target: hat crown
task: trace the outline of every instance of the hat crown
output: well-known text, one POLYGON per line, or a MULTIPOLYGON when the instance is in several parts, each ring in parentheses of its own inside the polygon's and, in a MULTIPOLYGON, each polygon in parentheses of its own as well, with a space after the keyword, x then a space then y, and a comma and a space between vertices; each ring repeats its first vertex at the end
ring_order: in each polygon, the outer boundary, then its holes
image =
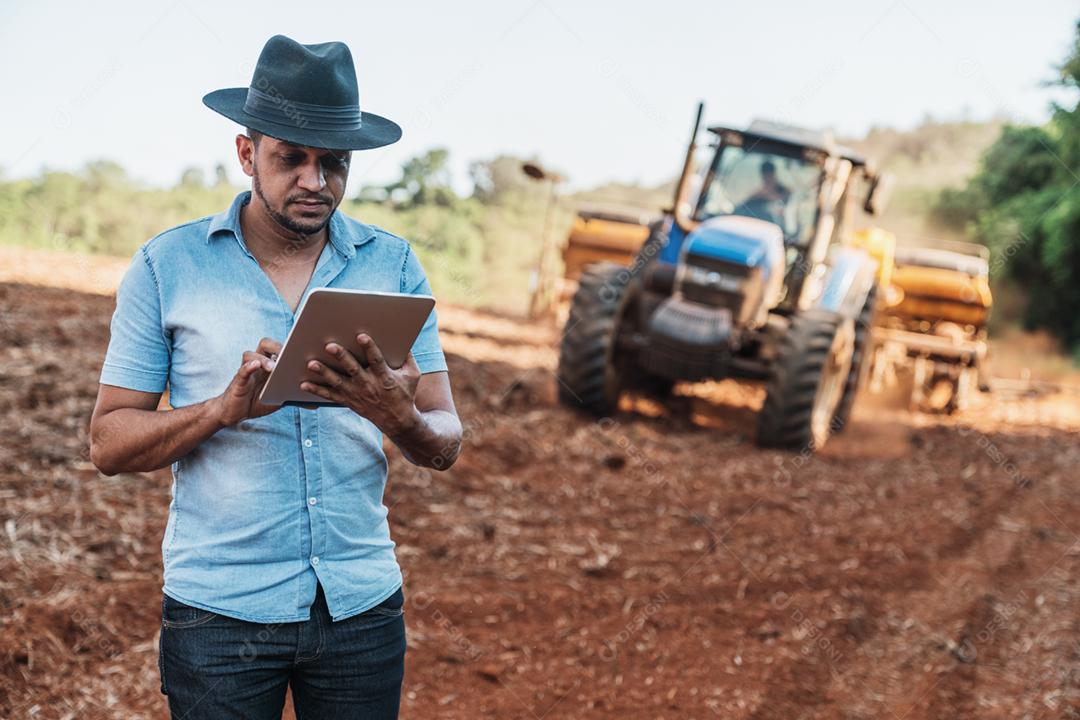
POLYGON ((267 41, 260 55, 253 74, 250 87, 278 100, 309 105, 359 107, 359 91, 353 58, 347 45, 341 42, 329 42, 305 45, 282 35, 275 35, 267 41))
POLYGON ((362 111, 355 67, 349 47, 340 41, 305 45, 282 35, 275 35, 264 44, 248 87, 226 88, 213 91, 203 97, 204 105, 254 131, 298 145, 343 150, 360 150, 380 147, 396 142, 401 136, 401 128, 391 120, 376 114, 362 111))

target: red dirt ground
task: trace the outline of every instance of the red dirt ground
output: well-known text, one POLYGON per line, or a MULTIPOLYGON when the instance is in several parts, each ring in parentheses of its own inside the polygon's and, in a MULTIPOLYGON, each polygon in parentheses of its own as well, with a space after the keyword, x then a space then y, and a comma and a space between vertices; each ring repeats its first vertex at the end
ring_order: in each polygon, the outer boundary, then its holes
MULTIPOLYGON (((1080 718, 1080 419, 1075 396, 986 402, 959 418, 931 418, 862 404, 852 427, 816 457, 758 450, 751 441, 760 389, 729 382, 683 388, 667 410, 646 400, 631 402, 610 421, 594 422, 555 404, 553 329, 451 309, 442 315, 453 383, 468 437, 459 463, 442 475, 412 468, 392 449, 387 502, 406 582, 409 645, 403 718, 1080 718)), ((169 494, 167 472, 102 478, 87 461, 87 430, 113 302, 110 297, 8 283, 0 286, 0 609, 0 718, 145 718, 166 716, 155 667, 161 572, 159 551, 169 494)))

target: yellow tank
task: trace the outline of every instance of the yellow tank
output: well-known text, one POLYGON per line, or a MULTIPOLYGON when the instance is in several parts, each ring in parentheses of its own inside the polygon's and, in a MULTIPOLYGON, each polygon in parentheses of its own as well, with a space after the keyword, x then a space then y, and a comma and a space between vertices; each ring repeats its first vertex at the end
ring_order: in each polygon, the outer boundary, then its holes
POLYGON ((626 215, 612 212, 582 211, 575 219, 563 251, 564 277, 570 280, 577 280, 586 265, 602 261, 609 261, 628 266, 649 235, 648 217, 626 215))
POLYGON ((935 322, 945 321, 982 328, 987 322, 992 302, 985 259, 939 249, 923 249, 899 252, 892 276, 892 285, 899 291, 890 309, 890 313, 911 319, 935 322))

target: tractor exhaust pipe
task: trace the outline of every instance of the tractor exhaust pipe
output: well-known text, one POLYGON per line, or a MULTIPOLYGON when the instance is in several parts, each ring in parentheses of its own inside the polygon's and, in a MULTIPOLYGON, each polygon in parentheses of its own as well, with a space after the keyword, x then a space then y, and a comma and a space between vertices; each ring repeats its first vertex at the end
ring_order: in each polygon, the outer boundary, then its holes
POLYGON ((682 226, 688 226, 689 218, 681 217, 680 202, 683 196, 692 171, 693 157, 697 147, 697 139, 703 117, 704 105, 703 101, 699 101, 697 106, 696 115, 681 175, 675 189, 672 212, 676 221, 682 226))

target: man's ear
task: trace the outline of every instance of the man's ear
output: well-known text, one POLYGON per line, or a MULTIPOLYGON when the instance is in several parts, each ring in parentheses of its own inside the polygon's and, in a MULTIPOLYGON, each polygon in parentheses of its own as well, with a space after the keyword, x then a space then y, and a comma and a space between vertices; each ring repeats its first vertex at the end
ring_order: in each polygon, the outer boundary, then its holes
POLYGON ((253 140, 243 133, 237 135, 235 140, 238 158, 243 172, 251 178, 254 174, 254 165, 256 146, 253 140))

